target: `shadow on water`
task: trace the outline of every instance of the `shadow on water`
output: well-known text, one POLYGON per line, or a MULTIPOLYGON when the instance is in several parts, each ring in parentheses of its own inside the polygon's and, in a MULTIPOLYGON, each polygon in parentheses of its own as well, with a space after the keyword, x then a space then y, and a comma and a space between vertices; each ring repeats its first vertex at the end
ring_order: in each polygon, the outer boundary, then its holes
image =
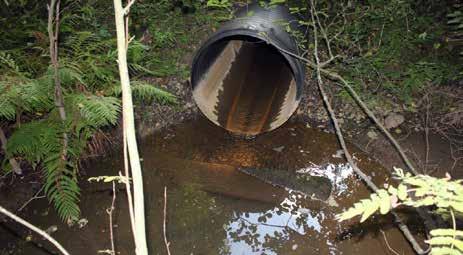
MULTIPOLYGON (((337 223, 334 216, 359 199, 368 196, 368 191, 341 158, 335 136, 318 130, 307 128, 302 123, 288 123, 273 132, 261 135, 252 140, 237 139, 205 120, 201 119, 166 129, 140 141, 143 164, 149 247, 153 254, 165 254, 162 225, 163 221, 164 187, 167 187, 167 237, 171 244, 172 254, 372 254, 393 254, 387 247, 382 230, 390 246, 401 254, 412 254, 409 245, 387 217, 377 216, 362 224, 358 224, 358 219, 351 222, 337 223), (296 190, 305 189, 301 192, 293 191, 294 186, 296 190)), ((27 218, 45 229, 54 224, 58 224, 58 230, 53 235, 74 254, 95 254, 110 247, 107 209, 110 205, 112 193, 110 184, 91 184, 83 180, 82 217, 88 219, 88 224, 81 227, 77 225, 70 228, 62 224, 44 200, 35 201, 28 206, 27 218)), ((121 185, 117 193, 114 229, 118 254, 134 254, 125 193, 121 185)), ((87 176, 115 175, 124 167, 118 152, 99 161, 92 162, 85 169, 87 176)), ((370 174, 375 182, 380 185, 387 179, 384 169, 356 149, 352 148, 360 167, 370 174)), ((45 241, 33 237, 34 242, 17 242, 15 254, 46 254, 31 243, 39 243, 48 246, 45 241)), ((25 236, 29 234, 23 229, 19 229, 25 236)), ((18 231, 17 226, 8 224, 18 231)))

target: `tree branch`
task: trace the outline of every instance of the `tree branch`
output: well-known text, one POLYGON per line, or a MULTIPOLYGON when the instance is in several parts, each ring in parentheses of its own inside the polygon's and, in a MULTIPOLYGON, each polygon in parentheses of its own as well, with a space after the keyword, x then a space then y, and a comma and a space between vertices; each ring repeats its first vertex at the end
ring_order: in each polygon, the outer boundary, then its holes
POLYGON ((35 232, 40 235, 46 239, 56 247, 61 253, 65 255, 69 255, 69 253, 64 249, 60 243, 59 243, 52 237, 44 231, 40 229, 28 222, 17 216, 11 212, 5 209, 4 207, 0 206, 0 213, 1 213, 9 217, 15 221, 21 224, 35 232))
MULTIPOLYGON (((333 109, 330 103, 326 93, 324 89, 324 84, 321 75, 320 61, 318 51, 318 28, 314 14, 316 12, 313 0, 310 0, 311 8, 311 14, 312 24, 314 31, 314 57, 316 61, 316 72, 318 88, 324 103, 332 121, 340 144, 344 152, 344 155, 356 174, 366 183, 369 188, 375 192, 379 189, 371 180, 355 163, 347 147, 341 130, 333 109)), ((400 229, 403 233, 406 238, 410 243, 415 251, 419 254, 425 254, 425 252, 418 243, 405 224, 401 220, 399 216, 395 212, 391 212, 395 219, 400 229)), ((321 25, 320 23, 317 24, 321 25)))

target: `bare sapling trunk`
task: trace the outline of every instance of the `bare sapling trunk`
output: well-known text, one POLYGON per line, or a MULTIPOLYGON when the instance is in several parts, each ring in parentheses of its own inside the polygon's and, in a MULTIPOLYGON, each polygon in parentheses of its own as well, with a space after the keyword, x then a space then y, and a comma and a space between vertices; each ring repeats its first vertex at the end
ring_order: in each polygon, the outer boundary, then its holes
MULTIPOLYGON (((60 118, 64 123, 66 120, 66 114, 64 104, 64 100, 59 71, 58 44, 58 39, 60 23, 60 0, 51 0, 48 6, 48 25, 47 27, 49 39, 49 47, 51 63, 54 71, 54 75, 55 95, 54 94, 55 106, 57 107, 59 114, 60 118)), ((68 138, 67 133, 63 133, 63 148, 61 157, 65 160, 66 159, 68 143, 68 138)))
POLYGON ((142 173, 136 138, 132 97, 127 61, 127 44, 128 40, 126 32, 128 28, 126 26, 125 18, 135 0, 131 0, 124 9, 121 0, 114 0, 115 18, 117 37, 118 61, 122 92, 123 120, 123 129, 125 134, 125 138, 122 145, 127 148, 133 182, 134 210, 133 214, 135 218, 133 220, 135 225, 133 228, 135 232, 134 234, 136 250, 136 255, 144 255, 148 254, 146 239, 144 202, 143 185, 142 173))
MULTIPOLYGON (((10 158, 9 161, 10 164, 14 173, 21 175, 22 174, 22 170, 19 164, 14 158, 10 158)), ((1 147, 5 154, 6 156, 7 144, 7 139, 5 134, 2 128, 0 126, 0 139, 1 147)))

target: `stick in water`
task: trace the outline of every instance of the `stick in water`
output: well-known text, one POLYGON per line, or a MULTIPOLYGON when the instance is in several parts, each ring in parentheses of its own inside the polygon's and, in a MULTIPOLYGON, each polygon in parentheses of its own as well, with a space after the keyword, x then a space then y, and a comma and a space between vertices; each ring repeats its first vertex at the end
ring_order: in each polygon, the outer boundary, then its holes
POLYGON ((4 207, 0 206, 0 213, 1 213, 9 217, 15 221, 21 224, 35 232, 40 235, 46 239, 56 247, 61 253, 65 255, 69 255, 69 254, 64 248, 64 247, 48 234, 44 231, 35 226, 16 215, 9 211, 4 208, 4 207))

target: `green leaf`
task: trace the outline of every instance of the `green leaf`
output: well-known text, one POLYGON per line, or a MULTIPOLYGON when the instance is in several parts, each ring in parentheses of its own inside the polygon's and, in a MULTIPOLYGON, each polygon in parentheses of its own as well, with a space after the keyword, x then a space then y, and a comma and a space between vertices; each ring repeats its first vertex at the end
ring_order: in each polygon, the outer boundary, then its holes
POLYGON ((455 236, 453 235, 463 237, 463 231, 459 230, 449 229, 435 229, 430 231, 431 236, 453 236, 451 237, 455 236))
POLYGON ((391 208, 391 200, 389 194, 384 190, 380 190, 376 193, 378 193, 380 200, 380 213, 384 215, 385 214, 389 212, 391 208))
POLYGON ((380 205, 379 202, 380 200, 377 194, 372 194, 370 199, 361 200, 362 204, 364 208, 364 211, 360 220, 360 222, 364 222, 367 219, 374 213, 377 211, 380 205))
POLYGON ((448 246, 452 245, 457 248, 461 251, 463 251, 463 241, 456 239, 452 238, 454 237, 440 236, 436 236, 438 237, 434 237, 429 240, 428 240, 425 242, 433 246, 438 245, 448 245, 448 246))
POLYGON ((461 255, 461 251, 460 253, 457 249, 453 249, 449 247, 433 247, 430 253, 432 255, 461 255))
POLYGON ((408 193, 407 194, 407 189, 406 185, 402 184, 399 184, 397 192, 398 199, 403 201, 407 199, 408 193))

